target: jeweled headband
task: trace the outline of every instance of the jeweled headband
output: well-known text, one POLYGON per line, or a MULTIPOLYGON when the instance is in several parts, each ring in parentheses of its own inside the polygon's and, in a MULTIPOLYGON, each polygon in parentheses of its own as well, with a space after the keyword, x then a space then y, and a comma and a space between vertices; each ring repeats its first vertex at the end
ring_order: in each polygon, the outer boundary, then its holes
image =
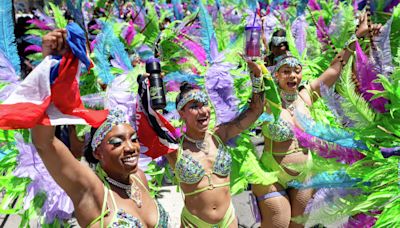
POLYGON ((286 37, 282 36, 272 36, 271 41, 272 45, 275 46, 279 46, 281 43, 286 42, 287 42, 287 41, 286 37))
POLYGON ((125 112, 120 109, 116 108, 116 109, 111 110, 108 115, 106 120, 103 123, 95 132, 92 139, 91 145, 93 152, 101 143, 101 142, 109 131, 111 131, 112 127, 116 125, 128 123, 129 125, 129 121, 127 120, 125 112))
POLYGON ((207 95, 203 92, 199 90, 195 89, 197 90, 193 90, 184 95, 184 97, 179 101, 177 105, 177 109, 178 111, 182 109, 186 104, 192 100, 197 100, 195 101, 206 103, 208 100, 207 95))
POLYGON ((289 65, 291 67, 302 66, 301 62, 295 57, 290 55, 286 55, 279 58, 277 58, 277 64, 275 66, 273 73, 277 72, 283 65, 289 65))

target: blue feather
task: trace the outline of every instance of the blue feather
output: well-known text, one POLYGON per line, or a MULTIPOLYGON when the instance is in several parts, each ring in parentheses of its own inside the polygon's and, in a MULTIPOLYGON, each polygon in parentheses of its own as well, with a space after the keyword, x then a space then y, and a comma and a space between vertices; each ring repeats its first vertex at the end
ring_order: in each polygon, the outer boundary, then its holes
POLYGON ((166 75, 164 79, 165 82, 173 81, 180 82, 180 83, 184 81, 185 81, 191 84, 198 84, 197 80, 201 78, 200 76, 192 74, 183 73, 179 71, 174 71, 176 72, 172 72, 166 75))
POLYGON ((129 71, 133 69, 132 65, 127 52, 126 52, 124 44, 119 40, 120 39, 113 34, 112 32, 108 38, 108 42, 110 46, 110 51, 113 58, 117 61, 118 65, 122 67, 124 71, 129 71))
POLYGON ((217 45, 215 33, 212 19, 207 10, 204 6, 202 2, 203 1, 199 1, 199 18, 201 26, 200 30, 201 42, 203 46, 203 47, 207 54, 207 58, 209 62, 213 62, 213 61, 216 57, 218 53, 218 45, 217 45))
POLYGON ((24 40, 25 41, 31 44, 41 46, 42 44, 42 39, 40 37, 32 35, 29 35, 23 38, 24 40))
POLYGON ((270 122, 274 121, 274 118, 272 114, 269 114, 265 112, 258 118, 257 122, 262 122, 260 123, 266 122, 270 122))
POLYGON ((254 12, 257 8, 257 5, 258 1, 256 0, 247 0, 247 5, 248 5, 250 10, 254 12))
POLYGON ((361 179, 356 178, 352 178, 343 170, 339 171, 337 171, 333 173, 325 172, 316 175, 311 178, 311 179, 304 182, 301 182, 297 180, 290 181, 287 185, 293 188, 300 189, 315 188, 313 189, 322 188, 350 188, 357 184, 361 179))
POLYGON ((304 14, 305 13, 305 9, 308 3, 308 0, 300 0, 300 1, 297 6, 296 10, 297 12, 297 16, 300 16, 304 14))
POLYGON ((97 72, 97 75, 101 80, 104 84, 108 84, 112 82, 115 77, 111 74, 111 69, 110 64, 108 59, 109 53, 107 49, 107 39, 109 39, 109 37, 113 36, 113 31, 111 27, 106 24, 103 24, 102 31, 96 38, 96 43, 94 48, 94 52, 95 58, 93 59, 95 64, 94 70, 97 72))
POLYGON ((177 20, 182 20, 184 16, 183 17, 183 12, 181 0, 172 0, 171 2, 173 6, 173 9, 174 15, 177 20))
POLYGON ((15 70, 18 75, 20 74, 20 60, 18 54, 17 47, 15 42, 14 27, 12 16, 13 15, 12 6, 12 0, 2 0, 0 3, 0 48, 5 54, 7 58, 12 64, 15 70))
POLYGON ((87 32, 86 29, 84 18, 82 11, 82 0, 75 0, 74 3, 70 0, 71 1, 65 1, 67 2, 68 10, 71 12, 75 22, 85 31, 85 33, 87 32))
POLYGON ((169 113, 177 109, 176 108, 175 102, 171 101, 168 101, 167 103, 167 107, 166 105, 165 110, 169 113))
POLYGON ((330 142, 335 143, 341 146, 348 148, 362 150, 368 150, 367 146, 362 142, 354 139, 354 134, 346 131, 342 129, 336 128, 326 125, 322 123, 318 123, 304 115, 300 113, 296 112, 296 119, 305 132, 311 135, 330 142))

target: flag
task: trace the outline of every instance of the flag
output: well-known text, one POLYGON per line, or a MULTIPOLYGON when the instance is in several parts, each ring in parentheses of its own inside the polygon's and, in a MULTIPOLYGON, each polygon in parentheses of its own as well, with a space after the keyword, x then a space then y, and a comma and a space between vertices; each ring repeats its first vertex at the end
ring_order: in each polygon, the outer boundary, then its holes
POLYGON ((51 56, 46 57, 16 88, 11 94, 0 106, 0 129, 24 129, 31 128, 38 124, 45 125, 65 125, 88 124, 94 127, 99 127, 106 118, 108 114, 108 110, 102 110, 98 111, 85 108, 81 100, 80 96, 78 79, 80 75, 82 63, 89 69, 92 65, 86 54, 86 39, 83 31, 76 23, 71 23, 66 26, 67 32, 67 39, 70 49, 60 60, 51 56))
POLYGON ((137 104, 136 115, 136 122, 138 130, 137 130, 140 143, 143 146, 147 147, 149 149, 144 154, 154 159, 177 150, 179 146, 175 138, 174 139, 175 128, 160 114, 151 108, 150 101, 149 84, 147 79, 141 78, 139 81, 139 96, 137 104))

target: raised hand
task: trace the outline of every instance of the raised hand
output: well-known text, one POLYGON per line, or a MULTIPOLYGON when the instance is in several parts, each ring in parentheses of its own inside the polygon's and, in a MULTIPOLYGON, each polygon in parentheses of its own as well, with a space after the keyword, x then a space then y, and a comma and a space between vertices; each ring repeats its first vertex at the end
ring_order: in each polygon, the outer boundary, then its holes
POLYGON ((373 36, 375 36, 379 34, 382 27, 382 25, 380 24, 371 24, 370 30, 368 27, 368 17, 366 13, 362 13, 359 17, 359 26, 356 32, 357 39, 358 38, 363 38, 373 36))
POLYGON ((65 54, 69 49, 69 47, 66 41, 67 31, 64 29, 56 29, 43 36, 42 39, 42 51, 43 57, 45 57, 49 55, 57 55, 61 56, 65 54))

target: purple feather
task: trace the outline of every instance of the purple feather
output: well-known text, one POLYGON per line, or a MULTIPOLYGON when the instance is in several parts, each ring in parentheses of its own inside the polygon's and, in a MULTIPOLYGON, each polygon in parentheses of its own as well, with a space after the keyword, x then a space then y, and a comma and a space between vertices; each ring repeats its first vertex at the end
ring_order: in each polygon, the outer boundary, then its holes
POLYGON ((10 96, 13 91, 15 91, 15 90, 19 83, 12 83, 14 84, 10 84, 0 89, 0 104, 3 100, 4 101, 10 96))
POLYGON ((386 158, 393 156, 400 156, 400 146, 396 147, 390 148, 382 148, 380 149, 383 157, 386 158))
POLYGON ((312 199, 308 201, 304 214, 308 217, 306 227, 310 227, 316 224, 324 224, 326 225, 335 224, 335 227, 342 227, 339 225, 346 223, 349 215, 343 214, 338 214, 334 212, 340 212, 341 207, 346 208, 347 204, 340 199, 344 198, 348 199, 360 195, 361 191, 354 189, 332 188, 321 188, 314 194, 312 199))
POLYGON ((340 33, 343 28, 344 18, 343 14, 343 10, 340 10, 338 13, 333 16, 331 21, 329 25, 328 34, 332 37, 337 38, 335 39, 339 39, 342 37, 338 37, 342 34, 340 33))
POLYGON ((361 3, 365 0, 354 0, 353 5, 354 12, 357 12, 359 9, 360 2, 361 3))
POLYGON ((340 94, 335 93, 334 89, 332 88, 327 87, 325 84, 321 83, 320 88, 320 92, 322 97, 326 103, 329 108, 332 112, 337 120, 343 125, 341 126, 353 127, 354 123, 345 113, 341 105, 344 101, 344 98, 339 95, 340 94))
POLYGON ((309 0, 308 4, 309 6, 313 11, 317 10, 317 11, 321 10, 321 8, 317 2, 315 1, 317 0, 309 0))
POLYGON ((55 218, 62 219, 67 219, 71 218, 72 213, 74 210, 73 204, 71 200, 67 195, 64 190, 59 187, 59 186, 50 175, 38 154, 36 150, 32 144, 26 144, 22 136, 16 133, 15 137, 19 154, 17 158, 17 166, 13 174, 18 177, 26 177, 32 180, 27 189, 27 194, 24 200, 24 209, 28 209, 35 195, 44 192, 46 195, 46 199, 42 207, 42 213, 46 218, 46 223, 52 223, 55 218))
POLYGON ((356 44, 356 60, 357 72, 356 70, 357 79, 360 84, 359 88, 362 95, 366 100, 370 102, 371 106, 377 111, 381 113, 386 112, 385 106, 388 102, 388 100, 382 97, 375 99, 371 100, 373 94, 368 91, 371 90, 384 91, 382 84, 373 81, 378 79, 377 74, 374 69, 373 66, 366 55, 364 54, 360 45, 357 41, 356 44))
POLYGON ((81 99, 85 106, 91 108, 102 107, 104 106, 105 94, 103 93, 94 93, 96 94, 92 94, 86 95, 81 97, 81 99))
POLYGON ((384 12, 392 12, 394 7, 396 7, 400 2, 400 0, 392 0, 389 5, 386 6, 384 10, 384 12))
POLYGON ((339 162, 348 164, 352 164, 357 161, 365 157, 362 153, 354 149, 343 147, 333 143, 328 143, 328 142, 313 136, 304 132, 295 126, 294 129, 295 135, 299 142, 301 146, 312 150, 316 152, 320 156, 326 158, 335 158, 339 162))
POLYGON ((371 61, 375 68, 375 71, 379 74, 385 75, 387 77, 392 73, 393 69, 391 49, 390 43, 390 39, 391 27, 393 19, 391 18, 385 25, 382 29, 379 35, 375 36, 374 37, 374 46, 376 47, 371 49, 371 61))
POLYGON ((295 40, 295 43, 300 55, 302 55, 302 54, 306 47, 306 30, 308 26, 308 24, 306 21, 304 14, 296 18, 296 20, 292 23, 292 27, 291 28, 293 36, 295 40))
POLYGON ((332 188, 322 188, 317 191, 313 196, 313 197, 308 203, 305 209, 305 213, 309 213, 313 210, 318 210, 328 205, 333 205, 336 200, 350 195, 355 196, 360 194, 359 190, 350 189, 332 188))
POLYGON ((317 22, 317 36, 320 42, 326 44, 328 44, 326 39, 325 38, 324 33, 325 35, 328 30, 328 29, 322 16, 320 16, 317 22))
POLYGON ((28 51, 37 52, 42 52, 42 47, 38 45, 30 45, 26 47, 24 51, 25 52, 30 52, 28 51))
POLYGON ((190 50, 199 62, 201 64, 204 66, 206 65, 207 55, 205 51, 201 45, 192 40, 188 38, 183 37, 183 35, 179 35, 178 38, 178 40, 182 42, 185 47, 190 50))
POLYGON ((132 86, 130 82, 127 78, 127 75, 123 74, 115 78, 108 86, 106 92, 106 98, 104 104, 105 108, 109 109, 111 108, 118 107, 124 111, 129 117, 133 117, 136 113, 136 98, 135 94, 131 90, 132 86))
POLYGON ((180 91, 180 87, 181 83, 176 81, 170 81, 166 83, 166 87, 167 91, 178 91, 178 92, 180 91))
POLYGON ((133 39, 136 34, 136 32, 133 22, 131 21, 133 20, 129 21, 129 25, 127 27, 126 26, 122 32, 122 36, 126 41, 128 45, 130 45, 133 39))
POLYGON ((34 25, 38 28, 42 30, 52 30, 55 28, 53 27, 52 27, 46 24, 47 23, 36 18, 34 18, 27 21, 27 22, 34 25))
POLYGON ((267 40, 270 40, 274 31, 275 28, 278 27, 279 23, 278 19, 271 13, 266 16, 266 17, 263 24, 264 28, 264 35, 267 40))
POLYGON ((144 28, 146 24, 145 20, 144 11, 146 9, 142 8, 141 10, 141 8, 137 6, 136 9, 136 11, 132 10, 131 12, 133 16, 131 17, 134 18, 133 23, 139 26, 140 29, 142 29, 144 28))
POLYGON ((349 219, 348 223, 343 226, 343 228, 353 228, 357 227, 368 228, 373 227, 377 219, 374 217, 364 214, 357 214, 349 219))
POLYGON ((216 110, 217 121, 217 125, 228 122, 237 116, 238 112, 238 106, 239 102, 234 93, 234 89, 233 78, 228 71, 234 68, 234 64, 218 62, 212 65, 207 71, 205 77, 205 86, 211 100, 216 110))
POLYGON ((1 49, 0 50, 0 82, 5 83, 14 83, 20 80, 19 79, 19 78, 15 71, 15 70, 12 64, 7 58, 1 49))
POLYGON ((55 29, 55 25, 54 21, 52 17, 48 16, 39 10, 33 10, 35 16, 39 18, 40 21, 42 21, 48 26, 53 29, 55 29))

